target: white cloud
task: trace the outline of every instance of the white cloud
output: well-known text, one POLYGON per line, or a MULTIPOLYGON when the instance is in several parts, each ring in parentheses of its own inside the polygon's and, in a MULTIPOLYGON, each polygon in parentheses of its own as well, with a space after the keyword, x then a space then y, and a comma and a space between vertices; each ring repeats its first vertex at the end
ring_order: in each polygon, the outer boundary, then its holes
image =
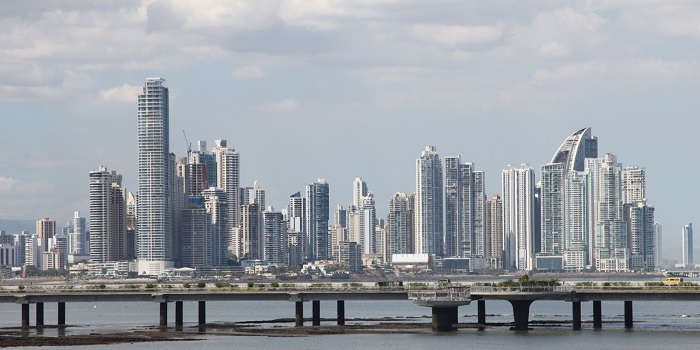
POLYGON ((127 84, 123 84, 123 85, 100 91, 100 96, 103 100, 107 102, 122 103, 136 104, 138 94, 142 92, 142 87, 127 84))
POLYGON ((7 177, 0 177, 0 194, 4 195, 17 194, 37 194, 35 193, 50 191, 53 187, 49 184, 45 182, 27 182, 7 177))
POLYGON ((566 45, 551 40, 546 42, 541 46, 540 50, 540 54, 545 57, 564 57, 570 55, 571 49, 566 45))
POLYGON ((267 104, 260 106, 260 109, 264 111, 277 112, 288 112, 296 110, 299 108, 299 103, 295 100, 290 98, 280 101, 267 104))
POLYGON ((463 44, 474 44, 490 42, 501 38, 505 32, 505 26, 500 24, 489 26, 470 26, 448 25, 424 24, 413 25, 412 30, 415 35, 425 40, 452 47, 463 44))
POLYGON ((233 77, 239 79, 253 79, 260 78, 265 76, 265 72, 261 68, 257 66, 246 66, 235 69, 232 73, 233 77))

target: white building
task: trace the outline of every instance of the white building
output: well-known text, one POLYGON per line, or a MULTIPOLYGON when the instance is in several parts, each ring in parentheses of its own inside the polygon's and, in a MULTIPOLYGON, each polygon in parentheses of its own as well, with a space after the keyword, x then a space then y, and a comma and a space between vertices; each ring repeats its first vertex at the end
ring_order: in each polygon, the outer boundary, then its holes
POLYGON ((621 176, 622 168, 614 155, 608 153, 603 159, 599 169, 597 188, 598 195, 597 199, 598 211, 595 234, 596 270, 602 272, 619 272, 628 270, 629 253, 627 235, 627 224, 624 218, 622 196, 621 176))
POLYGON ((238 153, 233 148, 229 148, 227 144, 227 140, 216 140, 213 152, 215 156, 217 169, 216 173, 217 177, 217 186, 225 191, 227 195, 228 211, 228 249, 240 258, 242 251, 240 233, 240 206, 241 206, 239 194, 240 182, 240 158, 238 153))
POLYGON ((142 94, 138 95, 138 165, 139 173, 138 182, 136 254, 139 261, 138 270, 147 274, 161 274, 166 268, 174 266, 171 260, 171 241, 172 237, 170 195, 170 177, 173 173, 170 168, 169 139, 169 101, 168 88, 163 85, 165 79, 157 78, 148 78, 145 83, 142 94))
POLYGON ((682 228, 682 262, 683 266, 687 268, 691 268, 694 266, 693 253, 693 236, 692 223, 689 223, 682 228))
POLYGON ((504 251, 504 269, 527 271, 534 269, 535 238, 534 233, 535 211, 535 174, 531 166, 524 164, 519 167, 510 167, 502 172, 503 209, 504 251))

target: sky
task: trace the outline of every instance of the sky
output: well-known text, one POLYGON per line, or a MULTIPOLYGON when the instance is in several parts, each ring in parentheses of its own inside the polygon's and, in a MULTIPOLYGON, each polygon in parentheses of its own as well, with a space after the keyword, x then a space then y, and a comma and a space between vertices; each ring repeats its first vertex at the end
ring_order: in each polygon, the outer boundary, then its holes
POLYGON ((183 130, 194 148, 198 139, 213 147, 215 139, 226 139, 241 155, 241 185, 251 186, 256 179, 267 192, 267 204, 282 210, 289 196, 320 178, 329 181, 332 207, 352 203, 352 179, 362 176, 375 196, 379 216, 385 216, 391 194, 415 191, 415 161, 427 145, 436 146, 440 156, 458 156, 486 173, 487 196, 500 191, 502 169, 527 162, 537 170, 546 163, 569 134, 588 126, 599 141, 599 156, 611 151, 624 166, 640 166, 647 171, 647 198, 664 230, 664 257, 680 259, 680 227, 698 219, 697 203, 700 198, 697 125, 700 77, 700 1, 605 0, 571 1, 274 0, 260 1, 102 0, 96 1, 10 0, 0 2, 0 230, 2 220, 52 218, 63 224, 78 210, 88 216, 88 173, 102 165, 121 173, 128 190, 137 188, 137 96, 147 77, 163 77, 170 90, 170 151, 185 156, 187 147, 183 130))

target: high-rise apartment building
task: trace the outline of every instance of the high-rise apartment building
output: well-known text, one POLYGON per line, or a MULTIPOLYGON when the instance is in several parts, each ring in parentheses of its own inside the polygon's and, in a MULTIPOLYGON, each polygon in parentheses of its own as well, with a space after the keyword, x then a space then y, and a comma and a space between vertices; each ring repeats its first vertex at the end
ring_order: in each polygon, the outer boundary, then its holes
POLYGON ((206 225, 207 239, 211 242, 208 250, 211 260, 211 266, 226 266, 228 261, 229 245, 228 246, 229 233, 228 216, 230 212, 228 206, 228 195, 222 188, 210 187, 202 192, 203 203, 206 214, 206 225))
POLYGON ((38 245, 40 246, 41 252, 46 251, 50 248, 49 245, 49 240, 56 235, 56 221, 49 218, 44 218, 37 221, 36 224, 36 234, 39 240, 38 245))
POLYGON ((445 256, 469 257, 474 256, 484 256, 484 204, 485 200, 484 189, 484 174, 480 171, 475 171, 472 163, 461 163, 461 156, 444 158, 445 166, 445 256))
POLYGON ((682 228, 682 263, 686 268, 690 268, 694 267, 693 252, 693 246, 694 248, 693 239, 693 234, 692 223, 689 223, 682 228))
POLYGON ((586 243, 580 242, 588 236, 588 218, 580 215, 586 215, 588 211, 582 210, 582 206, 588 203, 586 196, 581 194, 587 189, 582 184, 584 174, 577 174, 585 171, 586 158, 597 158, 597 138, 591 136, 591 128, 585 128, 577 131, 565 139, 553 156, 551 161, 541 167, 541 177, 539 197, 540 207, 540 238, 538 256, 561 257, 563 267, 569 270, 582 270, 585 266, 587 258, 585 249, 586 243), (572 204, 570 213, 567 204, 572 204), (569 199, 569 195, 577 197, 569 199), (576 188, 567 189, 571 186, 576 188), (579 202, 584 199, 584 203, 579 202))
POLYGON ((663 228, 661 224, 655 221, 654 226, 654 232, 655 244, 654 242, 655 250, 655 266, 658 267, 662 266, 663 256, 662 252, 663 244, 663 228))
POLYGON ((361 206, 364 197, 368 195, 368 190, 366 182, 360 177, 356 177, 353 182, 353 205, 358 208, 361 206))
POLYGON ((123 260, 127 260, 127 225, 126 221, 127 207, 127 191, 121 187, 122 175, 113 170, 109 170, 101 165, 98 170, 89 172, 89 211, 91 233, 90 246, 90 263, 102 263, 123 260))
POLYGON ((247 203, 241 206, 241 219, 240 236, 241 254, 239 257, 243 259, 263 259, 264 253, 264 244, 262 234, 263 233, 262 228, 262 212, 257 203, 247 203))
POLYGON ((320 260, 327 260, 329 257, 328 246, 328 226, 330 213, 329 198, 329 184, 324 180, 320 179, 315 183, 311 183, 306 186, 306 254, 306 259, 311 261, 320 260))
POLYGON ((622 200, 623 204, 639 202, 646 200, 646 190, 645 171, 643 168, 635 167, 626 167, 622 169, 621 177, 622 187, 622 200))
POLYGON ((169 147, 169 99, 168 88, 164 86, 164 79, 158 78, 148 78, 145 83, 142 94, 138 95, 138 190, 137 211, 136 254, 139 261, 138 271, 150 274, 160 274, 167 267, 172 266, 171 255, 172 224, 171 219, 170 187, 172 174, 169 147))
POLYGON ((360 237, 360 247, 363 254, 372 254, 377 252, 376 221, 376 211, 374 198, 372 192, 369 192, 366 196, 362 197, 359 208, 359 216, 358 214, 360 237))
POLYGON ((272 207, 268 207, 267 210, 262 213, 263 219, 263 256, 262 258, 270 263, 279 264, 285 263, 287 230, 286 223, 283 219, 283 214, 280 212, 276 212, 272 207))
POLYGON ((444 244, 443 218, 444 214, 443 193, 443 184, 442 163, 435 146, 428 146, 422 153, 420 158, 416 160, 416 197, 414 213, 415 217, 414 223, 415 227, 414 251, 418 254, 429 254, 444 255, 444 244))
POLYGON ((233 148, 229 148, 226 140, 215 140, 216 145, 213 151, 215 157, 217 169, 217 186, 225 191, 228 197, 228 213, 227 217, 228 227, 228 238, 229 250, 240 257, 242 250, 240 232, 240 210, 241 204, 239 195, 240 181, 240 158, 238 153, 233 148))
POLYGON ((622 168, 614 155, 608 153, 603 159, 599 169, 597 188, 598 195, 597 199, 598 211, 595 234, 596 270, 602 272, 618 272, 628 270, 629 253, 627 235, 627 223, 624 217, 623 209, 621 176, 622 168))
POLYGON ((630 204, 625 204, 625 217, 627 224, 627 230, 628 244, 630 255, 629 269, 637 271, 653 272, 655 268, 655 260, 654 213, 654 207, 649 206, 643 201, 636 201, 630 204))
POLYGON ((485 217, 484 221, 485 241, 485 267, 488 269, 501 269, 503 264, 503 240, 504 236, 503 225, 503 199, 495 192, 493 197, 485 202, 485 217))
POLYGON ((342 205, 338 205, 334 213, 334 222, 333 220, 334 225, 338 225, 344 228, 348 227, 347 226, 347 211, 342 205))
POLYGON ((413 221, 414 217, 413 212, 413 206, 409 196, 400 192, 393 195, 389 202, 389 207, 385 229, 387 237, 387 262, 391 263, 391 254, 412 254, 414 249, 413 238, 413 221))
POLYGON ((503 209, 504 255, 504 269, 526 271, 534 269, 534 259, 535 185, 535 174, 531 166, 524 164, 519 167, 510 167, 502 172, 503 209))
POLYGON ((89 250, 86 227, 86 219, 83 217, 81 217, 79 212, 75 210, 72 226, 72 232, 68 233, 69 241, 69 248, 68 255, 86 256, 89 250))

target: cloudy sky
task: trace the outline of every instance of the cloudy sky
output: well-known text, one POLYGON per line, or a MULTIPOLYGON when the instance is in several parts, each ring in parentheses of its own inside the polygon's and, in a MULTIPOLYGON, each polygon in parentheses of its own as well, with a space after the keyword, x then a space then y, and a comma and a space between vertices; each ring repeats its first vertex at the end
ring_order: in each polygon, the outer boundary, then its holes
POLYGON ((700 3, 696 1, 595 0, 583 1, 435 1, 387 0, 151 1, 129 0, 93 1, 9 0, 0 2, 0 220, 50 217, 65 223, 76 209, 87 215, 88 172, 104 165, 123 174, 127 188, 137 188, 136 96, 146 77, 164 77, 171 93, 171 151, 185 155, 184 129, 190 141, 225 139, 241 153, 243 186, 258 180, 268 194, 268 203, 281 209, 288 196, 321 177, 331 184, 331 205, 350 203, 353 177, 362 176, 375 194, 379 213, 383 216, 392 193, 415 191, 415 160, 427 145, 435 145, 442 156, 460 155, 486 172, 487 192, 500 191, 500 171, 510 164, 529 163, 537 169, 549 160, 565 137, 582 127, 592 127, 602 153, 613 152, 623 164, 647 168, 647 197, 665 231, 664 252, 667 257, 680 258, 680 226, 698 220, 698 155, 700 140, 697 136, 700 76, 700 3))

